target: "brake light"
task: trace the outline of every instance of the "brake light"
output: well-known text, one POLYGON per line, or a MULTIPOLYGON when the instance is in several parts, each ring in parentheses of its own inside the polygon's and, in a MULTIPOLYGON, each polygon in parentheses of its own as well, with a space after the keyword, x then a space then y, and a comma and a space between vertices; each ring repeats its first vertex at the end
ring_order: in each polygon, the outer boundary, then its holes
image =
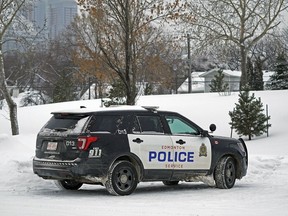
POLYGON ((90 137, 79 137, 78 140, 77 144, 78 148, 78 149, 83 150, 84 150, 84 151, 88 149, 91 144, 92 143, 97 141, 98 139, 98 137, 94 137, 88 136, 90 137))

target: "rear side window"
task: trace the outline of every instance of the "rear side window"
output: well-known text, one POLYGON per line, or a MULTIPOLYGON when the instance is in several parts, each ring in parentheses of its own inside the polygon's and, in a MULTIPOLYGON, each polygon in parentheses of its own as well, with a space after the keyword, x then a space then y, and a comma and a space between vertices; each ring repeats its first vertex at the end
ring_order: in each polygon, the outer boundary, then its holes
POLYGON ((67 131, 75 133, 80 133, 82 130, 89 117, 88 115, 67 114, 66 114, 54 114, 48 122, 42 129, 42 131, 47 131, 52 130, 54 131, 65 132, 67 131))
POLYGON ((134 122, 133 132, 136 133, 150 132, 155 133, 164 133, 164 132, 161 121, 159 116, 137 116, 134 122))
POLYGON ((93 116, 90 121, 87 129, 91 132, 108 132, 114 134, 125 134, 127 133, 125 128, 124 127, 124 116, 118 115, 111 115, 107 116, 103 115, 104 116, 93 116))

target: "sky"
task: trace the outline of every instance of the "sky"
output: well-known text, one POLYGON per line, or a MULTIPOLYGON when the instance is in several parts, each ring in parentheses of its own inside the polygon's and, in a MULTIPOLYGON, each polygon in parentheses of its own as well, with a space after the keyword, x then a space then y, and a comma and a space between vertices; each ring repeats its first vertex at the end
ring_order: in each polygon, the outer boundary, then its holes
MULTIPOLYGON (((288 104, 287 100, 288 90, 279 91, 263 91, 255 92, 255 97, 261 97, 264 106, 268 105, 272 126, 269 131, 269 137, 265 134, 250 141, 243 137, 247 145, 249 154, 248 174, 240 180, 237 180, 235 186, 227 191, 208 186, 200 182, 194 183, 181 182, 178 186, 167 187, 160 182, 151 182, 139 183, 135 192, 128 196, 111 196, 103 186, 86 185, 81 187, 79 191, 62 191, 50 180, 44 180, 32 173, 32 161, 34 154, 37 133, 50 117, 53 111, 78 108, 83 105, 90 109, 102 109, 100 100, 89 100, 25 107, 19 107, 18 112, 20 135, 11 137, 7 108, 0 110, 0 151, 1 155, 0 166, 0 216, 7 216, 30 216, 55 215, 59 216, 76 215, 110 215, 114 214, 127 216, 144 215, 176 215, 203 216, 212 215, 216 216, 235 215, 273 215, 277 216, 288 215, 288 147, 287 143, 288 135, 286 127, 288 120, 288 104)), ((230 136, 231 131, 229 124, 230 118, 228 114, 235 106, 238 100, 238 93, 234 92, 227 96, 221 96, 217 93, 206 93, 175 95, 147 96, 138 97, 137 106, 159 106, 161 110, 176 111, 189 118, 203 128, 208 130, 210 123, 215 123, 217 127, 214 135, 230 136)), ((233 137, 238 139, 238 135, 233 132, 233 137)))

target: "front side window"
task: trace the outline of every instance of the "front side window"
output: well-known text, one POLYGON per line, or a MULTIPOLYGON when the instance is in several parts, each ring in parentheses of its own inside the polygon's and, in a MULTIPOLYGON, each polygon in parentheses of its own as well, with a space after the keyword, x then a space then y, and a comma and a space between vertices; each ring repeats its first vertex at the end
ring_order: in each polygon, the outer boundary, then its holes
POLYGON ((165 116, 165 118, 172 134, 184 134, 199 135, 199 133, 198 129, 189 123, 182 119, 177 116, 165 116))
POLYGON ((133 132, 138 133, 159 133, 164 133, 163 127, 159 116, 137 116, 134 122, 133 132))

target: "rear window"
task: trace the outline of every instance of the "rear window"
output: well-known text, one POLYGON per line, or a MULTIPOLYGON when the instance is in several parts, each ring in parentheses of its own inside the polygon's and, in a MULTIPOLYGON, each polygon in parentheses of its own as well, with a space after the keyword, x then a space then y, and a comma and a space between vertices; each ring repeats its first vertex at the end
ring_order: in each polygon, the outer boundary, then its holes
POLYGON ((45 132, 52 130, 54 131, 63 132, 69 131, 70 132, 76 133, 80 133, 82 130, 89 117, 88 115, 66 114, 54 114, 48 122, 43 128, 42 131, 45 132))

